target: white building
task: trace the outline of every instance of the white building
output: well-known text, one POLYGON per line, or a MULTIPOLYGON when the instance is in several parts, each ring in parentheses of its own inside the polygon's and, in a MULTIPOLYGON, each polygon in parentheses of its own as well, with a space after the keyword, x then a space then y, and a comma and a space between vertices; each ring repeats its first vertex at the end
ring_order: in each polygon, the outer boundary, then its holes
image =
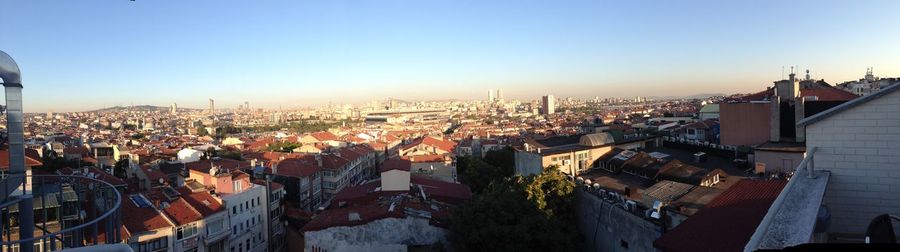
POLYGON ((187 148, 180 150, 177 154, 178 160, 183 163, 186 163, 199 161, 203 153, 203 152, 196 150, 188 148, 187 148))
MULTIPOLYGON (((900 82, 900 79, 894 78, 880 78, 874 76, 872 68, 868 68, 864 77, 864 78, 855 81, 851 81, 842 83, 835 86, 837 87, 860 96, 871 94, 896 83, 900 82)), ((808 75, 808 69, 807 72, 807 78, 809 78, 808 75)))

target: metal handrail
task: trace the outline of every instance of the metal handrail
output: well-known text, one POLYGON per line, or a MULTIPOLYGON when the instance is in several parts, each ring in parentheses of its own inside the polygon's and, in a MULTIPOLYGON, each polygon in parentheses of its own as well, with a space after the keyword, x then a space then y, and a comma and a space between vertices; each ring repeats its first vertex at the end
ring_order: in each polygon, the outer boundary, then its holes
MULTIPOLYGON (((45 234, 41 236, 34 237, 12 241, 3 241, 0 245, 5 246, 16 244, 20 244, 24 242, 33 242, 36 240, 41 240, 49 238, 52 239, 62 234, 79 230, 91 226, 95 225, 102 220, 106 220, 114 213, 118 211, 121 206, 122 197, 120 192, 110 183, 100 180, 84 176, 72 175, 28 175, 31 177, 51 177, 72 178, 93 180, 93 182, 99 182, 107 186, 115 192, 116 198, 114 205, 103 214, 88 222, 72 227, 61 230, 53 233, 45 234)), ((20 211, 24 211, 24 209, 20 209, 20 211)))

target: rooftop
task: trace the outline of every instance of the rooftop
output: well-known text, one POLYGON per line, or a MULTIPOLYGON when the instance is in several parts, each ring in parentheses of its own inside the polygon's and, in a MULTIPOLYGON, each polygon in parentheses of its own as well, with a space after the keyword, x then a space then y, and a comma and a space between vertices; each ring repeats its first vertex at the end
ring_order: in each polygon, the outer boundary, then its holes
POLYGON ((667 232, 654 242, 655 247, 665 251, 742 251, 772 203, 788 182, 781 180, 755 180, 743 179, 720 195, 698 212, 671 231, 667 232))

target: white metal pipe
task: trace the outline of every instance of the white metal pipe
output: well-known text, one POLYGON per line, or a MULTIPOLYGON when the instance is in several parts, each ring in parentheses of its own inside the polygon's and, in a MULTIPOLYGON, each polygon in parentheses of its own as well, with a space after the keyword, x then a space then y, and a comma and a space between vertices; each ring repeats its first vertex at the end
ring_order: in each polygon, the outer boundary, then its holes
POLYGON ((24 182, 25 168, 24 141, 24 132, 23 119, 21 74, 19 68, 14 60, 9 55, 0 50, 0 79, 2 79, 6 97, 7 107, 7 127, 9 147, 9 173, 10 175, 4 183, 6 195, 0 195, 0 198, 6 199, 8 193, 12 191, 24 182))

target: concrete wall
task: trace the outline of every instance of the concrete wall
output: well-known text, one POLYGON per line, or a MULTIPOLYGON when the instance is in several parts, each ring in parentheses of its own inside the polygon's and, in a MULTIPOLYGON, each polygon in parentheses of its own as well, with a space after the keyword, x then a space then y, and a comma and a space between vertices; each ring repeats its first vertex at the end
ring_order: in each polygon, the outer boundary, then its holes
POLYGON ((444 229, 429 225, 429 219, 409 217, 403 219, 395 218, 388 218, 372 221, 364 225, 353 226, 349 227, 344 226, 334 227, 322 230, 305 232, 305 251, 312 251, 313 247, 330 251, 405 251, 397 248, 415 245, 448 244, 447 236, 448 232, 444 229), (357 250, 360 248, 369 248, 365 250, 357 250))
POLYGON ((831 170, 831 177, 825 195, 825 203, 833 213, 829 232, 847 234, 863 234, 868 224, 875 216, 885 213, 900 214, 900 92, 893 93, 847 110, 807 126, 806 130, 808 151, 810 147, 819 147, 814 154, 814 165, 816 169, 831 170))
POLYGON ((769 103, 724 103, 720 105, 720 144, 736 146, 744 145, 749 146, 760 144, 769 140, 771 127, 770 122, 771 108, 769 103))
POLYGON ((515 151, 515 166, 516 174, 526 176, 528 175, 540 173, 543 169, 541 156, 539 154, 530 152, 522 151, 515 151))
POLYGON ((652 223, 624 210, 620 205, 613 205, 578 187, 575 191, 576 197, 577 224, 579 232, 584 239, 584 251, 659 251, 653 247, 653 242, 661 236, 661 228, 652 223), (623 243, 627 243, 628 248, 623 247, 623 243))
POLYGON ((805 153, 784 152, 756 150, 754 153, 755 155, 755 163, 761 163, 765 164, 766 172, 784 172, 793 171, 800 163, 804 159, 805 153))
POLYGON ((396 170, 390 170, 381 173, 382 191, 408 191, 410 188, 410 172, 406 171, 396 170))

